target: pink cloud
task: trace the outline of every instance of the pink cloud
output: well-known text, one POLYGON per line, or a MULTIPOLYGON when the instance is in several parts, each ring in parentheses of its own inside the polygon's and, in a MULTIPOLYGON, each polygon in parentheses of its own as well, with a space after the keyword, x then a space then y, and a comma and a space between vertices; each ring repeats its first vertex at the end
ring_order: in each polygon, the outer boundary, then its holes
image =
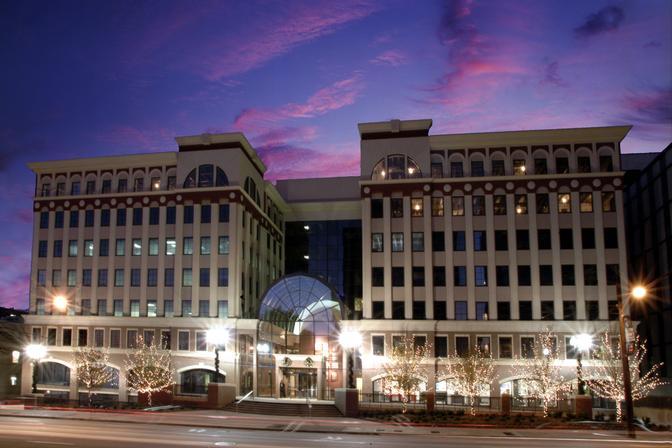
POLYGON ((331 147, 323 151, 318 151, 304 147, 289 145, 282 145, 271 147, 259 148, 260 155, 269 168, 265 177, 270 180, 300 178, 333 177, 352 175, 357 175, 359 171, 359 150, 357 142, 331 147))
POLYGON ((408 61, 406 54, 398 50, 389 50, 380 54, 374 58, 369 61, 375 65, 387 65, 395 67, 403 65, 407 63, 408 61))
POLYGON ((260 109, 250 108, 244 110, 235 118, 234 127, 247 131, 267 127, 275 123, 294 118, 309 118, 323 115, 333 110, 337 110, 354 103, 360 94, 363 88, 361 75, 357 73, 349 77, 338 81, 317 91, 303 103, 291 103, 272 109, 260 109))
POLYGON ((290 51, 300 45, 332 33, 349 23, 367 17, 378 9, 374 2, 367 0, 346 0, 336 2, 328 1, 312 2, 301 5, 287 3, 284 9, 286 14, 264 15, 248 30, 206 44, 198 55, 201 60, 195 63, 204 69, 204 76, 210 80, 214 80, 234 76, 259 67, 271 60, 290 51))

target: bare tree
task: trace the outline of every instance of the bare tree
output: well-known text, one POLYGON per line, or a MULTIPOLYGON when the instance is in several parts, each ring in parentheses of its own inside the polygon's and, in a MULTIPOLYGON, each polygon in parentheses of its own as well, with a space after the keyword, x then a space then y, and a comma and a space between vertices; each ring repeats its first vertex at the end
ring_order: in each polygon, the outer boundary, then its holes
POLYGON ((482 392, 486 387, 489 395, 491 385, 494 381, 495 377, 495 368, 492 357, 489 351, 484 351, 476 345, 473 350, 465 356, 451 355, 447 358, 447 362, 441 374, 442 377, 446 377, 453 387, 456 393, 468 398, 469 402, 471 415, 475 415, 475 404, 478 397, 483 394, 482 392))
POLYGON ((429 344, 421 345, 416 345, 413 337, 409 336, 403 336, 399 344, 393 348, 388 360, 383 366, 386 374, 385 383, 386 387, 390 393, 399 393, 402 400, 402 412, 407 413, 407 405, 411 396, 419 391, 419 386, 425 380, 421 379, 427 374, 424 370, 424 364, 428 358, 428 354, 431 347, 429 344))
POLYGON ((513 369, 516 375, 525 380, 528 388, 528 393, 531 397, 542 401, 544 418, 548 416, 548 408, 559 396, 571 390, 571 385, 560 373, 561 365, 558 354, 556 335, 549 331, 536 334, 531 358, 515 358, 513 369))
MULTIPOLYGON (((595 366, 590 369, 590 377, 587 381, 589 387, 602 397, 614 400, 616 404, 616 421, 622 421, 622 403, 625 399, 621 354, 619 344, 611 344, 611 338, 608 332, 604 332, 601 338, 600 344, 595 351, 594 358, 597 362, 595 366)), ((660 379, 660 370, 664 363, 653 364, 643 376, 640 367, 646 356, 646 340, 640 340, 639 336, 635 336, 634 349, 629 355, 629 365, 631 381, 632 397, 634 401, 646 397, 654 388, 667 383, 660 379)))
POLYGON ((128 387, 133 389, 140 393, 148 393, 148 405, 152 406, 152 393, 161 391, 173 385, 175 370, 172 361, 172 356, 169 350, 163 350, 153 341, 147 345, 142 337, 138 337, 137 342, 137 348, 133 351, 127 354, 126 366, 128 387))
POLYGON ((92 404, 92 391, 100 388, 111 381, 114 377, 114 372, 112 368, 108 366, 109 360, 109 354, 107 351, 92 347, 81 347, 74 353, 74 357, 76 368, 76 373, 78 384, 83 385, 87 390, 89 408, 92 404))

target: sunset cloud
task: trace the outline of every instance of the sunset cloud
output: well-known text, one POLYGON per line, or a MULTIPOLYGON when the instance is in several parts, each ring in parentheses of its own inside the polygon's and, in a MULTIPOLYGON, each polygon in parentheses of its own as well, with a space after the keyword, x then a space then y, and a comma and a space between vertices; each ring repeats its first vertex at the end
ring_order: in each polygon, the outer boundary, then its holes
POLYGON ((574 29, 575 35, 580 38, 585 38, 604 33, 614 31, 619 28, 625 17, 624 11, 620 6, 607 6, 594 13, 587 16, 583 24, 574 29))
POLYGON ((398 50, 389 50, 380 54, 374 58, 369 61, 375 65, 386 65, 395 67, 403 65, 407 63, 408 59, 406 55, 402 52, 398 50))

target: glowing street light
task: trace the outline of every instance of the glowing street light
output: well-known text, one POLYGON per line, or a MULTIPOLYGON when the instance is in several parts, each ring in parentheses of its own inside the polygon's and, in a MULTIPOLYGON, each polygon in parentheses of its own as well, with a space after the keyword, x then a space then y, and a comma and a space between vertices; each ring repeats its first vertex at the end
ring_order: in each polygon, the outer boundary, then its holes
POLYGON ((339 344, 348 352, 348 388, 355 389, 354 374, 354 361, 355 352, 362 346, 362 336, 359 332, 352 330, 345 330, 339 334, 339 344))
POLYGON ((583 353, 589 351, 593 344, 593 337, 589 334, 584 333, 580 334, 574 335, 570 338, 570 343, 577 351, 577 387, 579 395, 585 395, 585 383, 582 376, 582 357, 583 353))
POLYGON ((214 346, 215 352, 215 361, 216 381, 219 381, 219 350, 226 350, 226 345, 230 339, 230 335, 229 330, 223 327, 216 327, 208 330, 206 334, 207 340, 208 343, 214 346))
POLYGON ((68 305, 68 301, 66 297, 62 295, 58 295, 53 298, 52 303, 53 307, 57 310, 63 312, 67 310, 68 305))
POLYGON ((37 368, 40 361, 47 356, 47 350, 45 346, 41 344, 30 344, 25 347, 24 351, 27 357, 31 359, 33 364, 32 381, 32 393, 36 394, 38 392, 37 387, 38 376, 38 372, 37 368))
POLYGON ((647 294, 647 290, 644 286, 640 285, 636 285, 638 286, 633 287, 631 293, 632 297, 639 300, 644 298, 647 294))

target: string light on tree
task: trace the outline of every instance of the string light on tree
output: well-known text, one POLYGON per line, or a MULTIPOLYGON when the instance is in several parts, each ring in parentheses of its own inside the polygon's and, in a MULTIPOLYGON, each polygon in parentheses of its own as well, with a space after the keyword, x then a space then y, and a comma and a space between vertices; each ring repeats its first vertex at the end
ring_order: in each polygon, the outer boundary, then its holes
POLYGON ((148 406, 152 404, 151 398, 153 393, 167 389, 173 385, 175 372, 170 351, 160 349, 158 345, 153 341, 148 345, 140 335, 137 339, 137 346, 133 351, 127 354, 126 366, 128 387, 135 390, 139 393, 147 393, 148 397, 148 406))
POLYGON ((102 387, 114 379, 114 370, 108 366, 109 360, 109 353, 105 350, 98 349, 93 347, 79 347, 74 355, 76 368, 76 375, 78 383, 87 389, 89 407, 92 407, 92 391, 102 387))
POLYGON ((459 356, 455 354, 448 357, 441 376, 446 378, 450 382, 454 389, 455 393, 467 397, 469 401, 471 415, 475 415, 475 404, 478 397, 483 395, 490 396, 490 385, 495 381, 495 367, 490 351, 482 350, 479 346, 475 346, 473 350, 465 356, 459 356))
POLYGON ((418 393, 420 384, 424 382, 423 378, 426 377, 425 366, 431 348, 431 344, 419 345, 416 346, 413 336, 403 336, 398 344, 394 346, 388 360, 383 366, 386 376, 384 381, 385 387, 390 394, 395 393, 400 394, 402 405, 402 413, 406 413, 410 397, 418 393))

